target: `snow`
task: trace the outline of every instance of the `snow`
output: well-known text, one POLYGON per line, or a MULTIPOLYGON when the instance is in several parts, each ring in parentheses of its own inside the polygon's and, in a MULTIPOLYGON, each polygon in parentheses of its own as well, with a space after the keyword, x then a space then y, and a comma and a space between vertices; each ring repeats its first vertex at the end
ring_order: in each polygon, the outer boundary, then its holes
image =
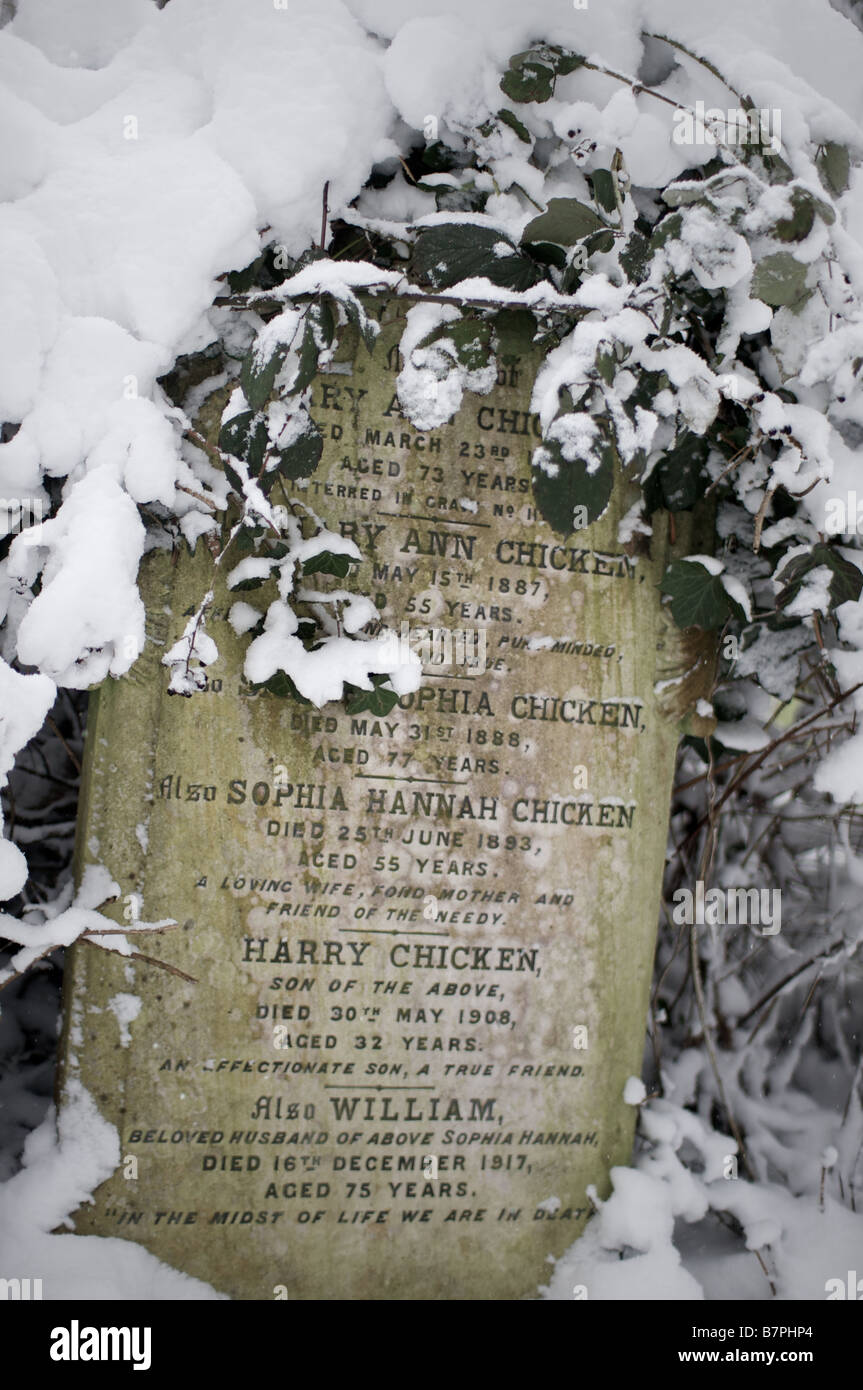
POLYGON ((625 1084, 623 1097, 626 1104, 635 1106, 639 1106, 645 1101, 647 1094, 644 1084, 640 1078, 636 1077, 629 1077, 625 1084))
POLYGON ((203 1282, 170 1269, 142 1247, 124 1239, 52 1234, 56 1227, 66 1224, 71 1213, 90 1198, 92 1191, 113 1173, 122 1159, 118 1132, 103 1119, 90 1095, 75 1081, 69 1084, 62 1109, 56 1117, 52 1107, 41 1126, 28 1136, 21 1170, 0 1186, 0 1244, 3 1250, 4 1272, 39 1269, 43 1299, 106 1300, 195 1300, 223 1298, 203 1282))
POLYGON ((408 312, 399 350, 405 363, 397 378, 396 387, 400 405, 415 426, 421 430, 434 429, 453 417, 460 406, 466 389, 479 394, 487 394, 494 385, 497 373, 495 362, 474 370, 468 370, 459 363, 454 342, 446 337, 439 338, 427 347, 420 346, 430 334, 443 325, 460 317, 454 308, 432 304, 418 304, 408 312))
POLYGON ((297 616, 283 602, 277 601, 269 606, 261 635, 253 639, 247 650, 244 669, 247 678, 254 683, 265 682, 279 671, 285 671, 301 695, 320 708, 328 701, 342 699, 345 682, 365 690, 372 690, 371 673, 387 674, 393 690, 400 695, 416 690, 420 686, 421 664, 415 652, 395 650, 392 643, 384 636, 357 643, 349 637, 328 637, 317 650, 307 650, 296 634, 297 616))
POLYGON ((128 1047, 131 1041, 131 1032, 129 1026, 140 1013, 141 1001, 139 997, 126 992, 119 992, 110 999, 107 1006, 116 1017, 120 1030, 120 1042, 122 1047, 128 1047))
POLYGON ((438 122, 455 117, 462 120, 472 112, 480 119, 484 108, 483 47, 479 34, 460 18, 422 18, 408 19, 399 29, 386 52, 383 65, 384 80, 388 94, 400 116, 408 125, 423 130, 429 116, 438 122))
MULTIPOLYGON (((172 0, 162 11, 146 0, 20 0, 15 18, 0 31, 0 114, 6 134, 0 180, 0 417, 21 428, 0 446, 2 496, 48 504, 48 484, 62 497, 58 514, 18 536, 0 566, 0 612, 6 619, 0 673, 0 783, 51 707, 58 685, 80 690, 129 671, 144 646, 144 615, 135 580, 146 540, 138 506, 156 505, 177 513, 189 540, 213 525, 176 486, 201 486, 157 381, 177 359, 215 340, 217 277, 252 260, 272 237, 297 256, 320 237, 323 185, 328 182, 329 213, 376 227, 476 222, 516 241, 529 217, 514 185, 536 195, 543 181, 513 131, 499 136, 498 187, 483 214, 435 212, 431 194, 401 184, 348 212, 374 164, 398 158, 414 132, 473 127, 504 104, 497 80, 509 57, 542 34, 625 74, 639 70, 642 27, 675 36, 725 70, 731 89, 682 52, 662 89, 676 101, 729 107, 743 91, 781 118, 783 150, 802 186, 821 192, 803 144, 836 139, 863 153, 863 35, 822 0, 729 0, 719 9, 685 0, 610 0, 582 10, 555 0, 304 0, 250 6, 247 0, 172 0)), ((610 263, 566 296, 546 285, 506 293, 477 276, 408 311, 398 397, 420 429, 451 419, 467 391, 488 391, 495 369, 465 371, 446 336, 423 348, 428 334, 454 320, 459 301, 578 308, 586 313, 538 374, 531 404, 567 459, 590 458, 597 431, 586 408, 556 420, 564 388, 577 404, 593 386, 598 351, 621 355, 607 409, 619 427, 622 457, 666 447, 677 420, 703 435, 724 401, 747 399, 759 389, 730 363, 742 337, 771 331, 778 350, 777 378, 755 407, 764 435, 781 442, 771 479, 798 496, 819 530, 826 497, 854 489, 860 454, 837 427, 863 423, 859 404, 840 401, 827 421, 828 384, 844 382, 850 397, 863 331, 857 322, 829 323, 845 292, 840 274, 796 315, 750 297, 752 268, 771 220, 789 208, 787 191, 773 190, 727 230, 705 206, 684 206, 682 241, 668 243, 668 265, 712 291, 726 289, 732 309, 714 372, 686 346, 647 348, 656 324, 630 302, 610 263), (636 368, 665 372, 671 383, 626 428, 620 406, 636 368), (792 381, 801 403, 788 404, 778 390, 792 381)), ((859 1258, 862 1218, 832 1202, 722 1178, 721 1159, 737 1147, 670 1100, 647 1100, 643 1083, 630 1077, 625 1092, 652 1146, 635 1167, 613 1170, 613 1194, 554 1272, 546 1296, 568 1298, 584 1284, 593 1298, 714 1298, 721 1283, 682 1255, 674 1224, 697 1227, 716 1209, 737 1214, 751 1250, 771 1245, 779 1298, 822 1298, 824 1280, 859 1258), (693 1175, 677 1155, 685 1140, 703 1153, 704 1175, 693 1175)), ((23 1170, 0 1187, 0 1226, 8 1259, 45 1272, 46 1296, 203 1298, 213 1291, 162 1266, 133 1243, 48 1234, 117 1166, 120 1140, 73 1084, 56 1137, 53 1116, 29 1138, 23 1170)), ((328 613, 323 647, 307 652, 290 607, 298 565, 324 550, 360 558, 354 543, 323 533, 292 544, 287 561, 242 560, 230 581, 278 572, 280 594, 247 652, 246 675, 260 681, 282 669, 316 706, 343 695, 345 681, 369 691, 373 672, 386 672, 397 694, 419 688, 419 660, 394 653, 389 637, 352 641, 378 613, 363 594, 301 591, 328 613)), ((597 71, 561 79, 549 104, 523 114, 533 132, 547 119, 567 143, 544 192, 586 198, 585 172, 604 167, 617 146, 633 183, 654 189, 712 152, 674 143, 672 108, 597 71)), ((128 938, 106 934, 98 907, 120 888, 94 870, 74 900, 0 923, 16 950, 13 971, 81 935, 128 956, 128 938)), ((287 296, 327 291, 343 302, 371 284, 411 292, 404 275, 347 261, 306 266, 281 291, 287 296)), ((175 690, 190 691, 219 654, 205 629, 207 599, 165 659, 175 690)), ((826 753, 814 786, 841 801, 863 802, 863 733, 826 753)), ((863 177, 858 170, 840 203, 848 221, 829 232, 853 283, 863 289, 863 177)), ((845 688, 860 679, 861 604, 845 604, 839 635, 859 650, 828 652, 845 688)), ((759 637, 738 660, 769 689, 793 688, 794 647, 768 669, 759 637)), ((720 719, 715 735, 725 746, 754 752, 768 741, 760 718, 720 719)), ((811 570, 786 613, 808 617, 826 609, 831 570, 811 570)), ((0 840, 0 901, 23 889, 28 867, 18 846, 0 840)), ((749 595, 718 559, 690 556, 721 579, 748 616, 749 595)), ((139 1001, 121 991, 109 1002, 126 1046, 139 1001)), ((794 255, 813 267, 829 235, 819 218, 794 255)), ((292 338, 298 314, 289 307, 262 338, 262 351, 292 338)), ((237 635, 251 631, 263 614, 237 601, 229 619, 237 635)), ((764 482, 740 466, 754 514, 764 482)), ((763 530, 764 547, 788 538, 777 520, 763 530)), ((237 390, 225 418, 245 406, 237 390)), ((268 505, 249 483, 249 502, 268 505)), ((626 536, 645 527, 628 517, 626 536)))
POLYGON ((37 667, 60 684, 81 689, 129 669, 144 646, 144 608, 137 589, 137 571, 144 544, 144 528, 132 500, 106 465, 87 474, 72 487, 58 516, 43 523, 32 545, 26 531, 14 540, 8 563, 10 575, 30 580, 35 564, 42 572, 42 587, 20 624, 17 641, 18 655, 25 664, 37 667))

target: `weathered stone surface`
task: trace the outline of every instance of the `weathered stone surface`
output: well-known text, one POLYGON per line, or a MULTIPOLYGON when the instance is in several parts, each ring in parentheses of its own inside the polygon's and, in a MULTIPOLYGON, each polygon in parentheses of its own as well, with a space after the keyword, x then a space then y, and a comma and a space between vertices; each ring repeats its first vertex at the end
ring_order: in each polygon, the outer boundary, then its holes
POLYGON ((137 1180, 118 1172, 76 1216, 76 1231, 125 1236, 237 1298, 531 1298, 589 1214, 588 1183, 606 1193, 608 1167, 628 1161, 635 1113, 621 1101, 625 1080, 640 1068, 677 727, 659 711, 652 684, 670 672, 657 588, 668 554, 664 517, 658 521, 650 558, 631 559, 616 541, 617 521, 633 499, 623 484, 603 521, 563 541, 536 514, 530 486, 532 361, 504 368, 505 382, 486 397, 468 397, 452 424, 422 436, 401 418, 394 399, 399 323, 386 327, 372 359, 364 352, 314 385, 314 413, 327 435, 324 458, 304 497, 333 528, 354 537, 367 557, 351 585, 374 596, 387 622, 485 631, 486 671, 451 666, 383 720, 251 694, 241 675, 244 646, 224 619, 234 597, 219 589, 208 628, 222 654, 204 694, 169 699, 161 656, 213 582, 211 553, 150 555, 143 568, 151 642, 130 676, 101 688, 90 719, 79 862, 104 862, 146 921, 173 915, 182 927, 141 947, 196 977, 197 984, 81 946, 69 965, 66 1077, 78 1075, 120 1132, 122 1154, 137 1157, 137 1180), (142 1002, 124 1046, 112 999, 135 994, 142 1002))

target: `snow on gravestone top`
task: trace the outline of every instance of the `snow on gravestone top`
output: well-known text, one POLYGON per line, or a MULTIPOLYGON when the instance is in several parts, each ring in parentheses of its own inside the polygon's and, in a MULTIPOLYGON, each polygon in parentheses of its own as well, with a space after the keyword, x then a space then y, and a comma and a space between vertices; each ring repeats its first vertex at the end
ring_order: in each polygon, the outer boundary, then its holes
MULTIPOLYGON (((315 383, 313 413, 326 436, 323 460, 302 496, 335 530, 355 539, 365 558, 350 586, 373 596, 390 628, 430 623, 454 635, 449 665, 427 666, 422 687, 383 718, 254 693, 241 675, 245 645, 225 619, 233 597, 219 580, 207 628, 221 652, 204 693, 169 699, 162 657, 214 581, 211 552, 151 553, 141 570, 151 641, 129 676, 101 687, 90 720, 78 863, 103 862, 147 921, 174 916, 182 926, 143 948, 196 978, 196 983, 80 945, 69 965, 64 1080, 78 1076, 119 1131, 124 1162, 74 1219, 76 1231, 132 1238, 171 1264, 238 1298, 530 1298, 590 1215, 589 1183, 607 1193, 609 1167, 629 1160, 635 1112, 623 1102, 625 1079, 640 1068, 678 726, 660 713, 652 687, 667 672, 671 644, 657 589, 668 554, 665 516, 657 519, 650 557, 630 558, 617 541, 617 523, 634 498, 621 481, 602 521, 562 539, 535 509, 529 460, 537 438, 528 402, 538 357, 505 364, 491 393, 467 398, 450 424, 421 434, 402 418, 394 397, 400 326, 386 316, 373 356, 343 343, 342 361, 315 383), (119 1016, 115 996, 132 994, 142 1003, 119 1016)), ((260 591, 238 595, 263 608, 260 591)))

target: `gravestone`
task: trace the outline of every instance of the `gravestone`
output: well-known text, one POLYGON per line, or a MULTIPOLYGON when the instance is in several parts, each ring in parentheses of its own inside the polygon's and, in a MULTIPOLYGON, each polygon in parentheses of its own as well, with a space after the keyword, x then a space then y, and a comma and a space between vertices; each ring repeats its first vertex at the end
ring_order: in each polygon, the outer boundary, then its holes
POLYGON ((467 397, 449 425, 422 434, 401 416, 395 396, 400 324, 389 309, 373 356, 346 337, 332 369, 315 381, 313 414, 325 433, 324 458, 302 495, 332 529, 356 540, 365 557, 352 586, 371 595, 392 630, 429 625, 450 633, 419 688, 384 718, 259 694, 242 677, 244 645, 225 618, 233 600, 220 576, 206 628, 221 652, 204 691, 190 699, 169 697, 162 657, 214 581, 211 551, 151 552, 141 568, 150 640, 128 676, 107 682, 92 699, 77 864, 104 863, 123 890, 108 917, 176 918, 177 930, 136 944, 196 981, 80 944, 69 955, 62 1087, 78 1077, 119 1132, 123 1162, 75 1217, 76 1232, 125 1237, 237 1299, 502 1299, 532 1297, 591 1214, 588 1185, 607 1194, 609 1167, 629 1161, 635 1116, 622 1091, 641 1061, 678 725, 654 696, 656 676, 674 673, 676 657, 657 588, 671 551, 665 514, 657 517, 650 556, 625 553, 616 530, 635 493, 621 482, 602 521, 562 539, 538 515, 529 480, 539 426, 528 407, 538 357, 504 363, 491 393, 467 397))

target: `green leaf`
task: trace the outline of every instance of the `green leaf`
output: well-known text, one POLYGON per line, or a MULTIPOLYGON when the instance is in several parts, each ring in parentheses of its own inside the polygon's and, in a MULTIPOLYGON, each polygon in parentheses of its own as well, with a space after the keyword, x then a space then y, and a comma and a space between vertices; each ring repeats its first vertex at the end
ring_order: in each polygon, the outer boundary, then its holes
POLYGON ((510 67, 500 80, 500 87, 511 100, 519 102, 545 102, 553 95, 555 76, 554 68, 539 61, 529 53, 515 55, 510 61, 510 67))
POLYGON ((521 237, 522 245, 537 241, 546 241, 569 247, 589 234, 605 228, 604 222, 592 209, 574 199, 552 198, 545 212, 527 224, 521 237))
POLYGON ((497 119, 514 131, 520 140, 529 144, 532 142, 532 138, 528 130, 513 112, 506 108, 502 108, 497 113, 497 119))
POLYGON ((682 227, 682 213, 674 212, 663 218, 656 226, 652 235, 650 244, 652 248, 657 249, 663 247, 669 239, 679 237, 682 227))
POLYGON ((355 557, 342 553, 336 553, 329 551, 322 551, 304 561, 303 566, 303 574, 308 575, 316 573, 329 574, 344 579, 349 573, 350 565, 360 563, 355 557))
POLYGON ((545 266, 553 266, 557 269, 564 270, 567 264, 567 255, 564 247, 548 242, 533 242, 531 246, 531 256, 537 262, 545 266))
POLYGON ((231 587, 231 592, 242 592, 251 591, 259 588, 268 580, 261 576, 254 576, 235 582, 231 587))
POLYGON ((486 321, 464 317, 438 325, 423 341, 421 346, 448 340, 453 344, 458 362, 468 371, 475 371, 489 364, 491 353, 490 345, 491 333, 491 325, 486 321))
POLYGON ((785 608, 800 590, 807 574, 818 566, 827 566, 832 572, 830 587, 830 604, 832 609, 847 601, 857 601, 863 588, 863 575, 857 565, 845 559, 836 548, 820 542, 806 555, 797 556, 779 570, 776 577, 785 584, 777 599, 777 608, 785 608))
POLYGON ((492 228, 456 223, 430 228, 419 236, 414 252, 413 263, 417 275, 429 281, 434 288, 447 288, 467 278, 484 276, 498 286, 521 290, 529 288, 541 278, 539 268, 503 235, 492 228))
POLYGON ((468 371, 477 371, 489 364, 491 353, 490 343, 491 337, 491 325, 486 321, 479 321, 464 318, 446 325, 450 330, 447 336, 454 342, 459 363, 468 371))
POLYGON ((682 182, 678 184, 673 183, 663 190, 662 195, 663 200, 670 208, 675 208, 707 201, 707 197, 703 182, 694 183, 690 182, 682 182))
POLYGON ((392 688, 384 685, 387 676, 372 674, 371 678, 374 690, 361 690, 345 682, 346 709, 349 714, 357 714, 366 711, 377 717, 385 717, 397 704, 399 696, 392 688))
POLYGON ((672 512, 691 510, 704 493, 705 481, 703 472, 711 444, 706 438, 687 432, 679 443, 664 455, 654 467, 644 485, 645 502, 649 513, 662 508, 672 512))
POLYGON ((310 476, 315 470, 320 460, 323 449, 323 435, 315 424, 310 421, 309 426, 290 446, 279 451, 278 458, 278 471, 283 477, 291 479, 310 476))
POLYGON ((588 235, 584 243, 585 250, 589 256, 595 253, 608 253, 614 248, 615 240, 612 230, 604 229, 588 235))
POLYGON ((531 350, 537 327, 536 320, 529 310, 520 308, 502 309, 497 315, 494 322, 494 331, 497 353, 501 360, 508 362, 519 359, 531 350))
POLYGON ((650 254, 650 242, 639 230, 633 230, 627 239, 619 258, 620 264, 631 283, 640 284, 646 277, 650 254))
POLYGON ((752 295, 773 307, 794 305, 805 296, 807 268, 793 257, 790 252, 778 252, 766 257, 757 264, 752 279, 752 295))
POLYGON ((227 277, 228 286, 232 294, 244 294, 254 287, 258 286, 267 260, 267 252, 262 252, 257 258, 244 268, 228 272, 227 277))
POLYGON ((279 560, 283 559, 289 553, 290 547, 282 541, 274 539, 270 533, 267 533, 263 539, 268 551, 268 557, 272 559, 279 560))
POLYGON ((735 610, 719 575, 714 575, 700 562, 692 560, 679 560, 671 563, 666 569, 662 583, 662 593, 670 597, 671 612, 677 626, 681 628, 698 627, 704 629, 722 627, 735 610))
POLYGON ((360 301, 350 290, 345 293, 340 294, 339 300, 345 311, 349 322, 357 328, 368 351, 372 352, 380 331, 380 325, 368 315, 360 301))
POLYGON ((616 372, 616 360, 612 350, 598 352, 596 358, 596 367, 599 374, 608 387, 612 386, 616 372))
POLYGON ((277 671, 267 681, 253 685, 254 690, 265 690, 280 698, 292 698, 304 705, 311 705, 311 701, 300 694, 291 678, 284 671, 277 671))
POLYGON ((597 169, 590 176, 593 194, 596 201, 603 210, 609 213, 615 212, 617 207, 614 178, 610 170, 604 169, 597 169))
POLYGON ((297 373, 290 386, 291 394, 297 394, 306 389, 313 379, 317 371, 319 351, 331 345, 335 329, 334 315, 328 297, 312 303, 306 312, 297 373))
MULTIPOLYGON (((268 440, 267 422, 264 415, 248 410, 236 414, 221 427, 219 437, 219 449, 247 462, 250 472, 257 473, 264 461, 268 440)), ((241 484, 230 479, 234 487, 241 491, 241 484)))
POLYGON ((614 479, 614 449, 608 441, 602 448, 599 467, 590 473, 586 462, 579 459, 571 461, 564 459, 556 440, 543 441, 541 448, 559 468, 554 478, 534 463, 532 479, 534 497, 538 508, 544 518, 559 535, 567 536, 593 522, 603 515, 610 500, 614 479), (576 506, 586 509, 579 526, 576 506))
MULTIPOLYGON (((773 184, 783 184, 791 182, 794 176, 791 168, 781 155, 770 151, 762 147, 760 151, 760 156, 770 176, 769 181, 773 184)), ((747 146, 743 148, 747 153, 752 147, 747 146)))
POLYGON ((823 183, 834 196, 838 196, 848 188, 850 174, 850 156, 847 148, 834 142, 826 142, 816 160, 816 164, 823 183))
POLYGON ((772 236, 784 242, 801 241, 812 232, 816 211, 829 226, 835 222, 835 211, 822 200, 813 196, 808 190, 795 186, 790 193, 792 211, 788 216, 777 221, 770 232, 772 236))
POLYGON ((790 214, 776 222, 771 230, 771 235, 778 240, 785 242, 799 241, 808 236, 814 223, 815 211, 813 199, 798 187, 791 189, 790 198, 792 210, 790 214))
POLYGON ((280 342, 268 358, 261 359, 258 352, 258 345, 255 341, 243 361, 240 374, 240 383, 247 400, 253 411, 261 411, 272 395, 275 379, 283 364, 287 355, 289 344, 280 342))
POLYGON ((585 55, 551 46, 549 51, 553 54, 552 62, 557 74, 562 76, 567 75, 583 66, 586 61, 585 55))
POLYGON ((306 389, 316 375, 318 359, 318 348, 316 343, 313 325, 307 315, 304 327, 303 335, 298 355, 298 366, 296 374, 290 386, 291 393, 299 393, 306 389))

